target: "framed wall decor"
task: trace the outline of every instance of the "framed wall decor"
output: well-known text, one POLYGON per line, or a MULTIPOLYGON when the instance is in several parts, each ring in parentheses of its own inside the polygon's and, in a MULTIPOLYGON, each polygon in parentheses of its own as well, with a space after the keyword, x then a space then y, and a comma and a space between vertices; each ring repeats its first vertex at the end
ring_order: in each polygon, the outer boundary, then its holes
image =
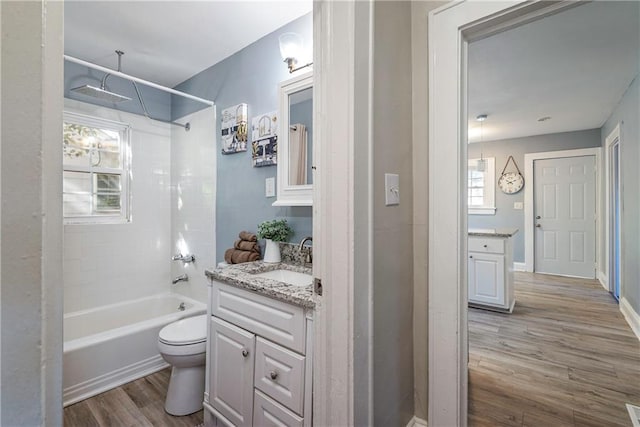
POLYGON ((277 158, 278 124, 277 111, 272 112, 256 116, 252 120, 252 161, 254 167, 272 166, 277 164, 277 158))
POLYGON ((227 108, 223 110, 221 115, 222 119, 221 129, 222 141, 222 154, 231 154, 239 152, 247 151, 248 131, 248 104, 242 103, 227 108))

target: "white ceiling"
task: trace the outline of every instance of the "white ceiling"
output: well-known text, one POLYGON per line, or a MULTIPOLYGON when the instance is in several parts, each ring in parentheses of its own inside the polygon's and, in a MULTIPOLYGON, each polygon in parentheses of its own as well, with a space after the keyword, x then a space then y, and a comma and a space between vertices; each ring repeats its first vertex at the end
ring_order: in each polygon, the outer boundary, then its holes
POLYGON ((312 10, 312 0, 212 1, 75 1, 65 1, 65 53, 100 65, 115 69, 117 65, 116 49, 124 51, 123 72, 167 86, 172 87, 213 65, 280 27, 312 10))
POLYGON ((480 142, 479 123, 474 120, 477 115, 485 114, 489 115, 482 127, 482 139, 486 141, 577 130, 600 128, 606 120, 639 70, 640 34, 640 1, 596 1, 579 6, 549 17, 473 43, 469 46, 469 125, 470 142, 480 142), (542 122, 536 121, 545 115, 552 119, 542 122))

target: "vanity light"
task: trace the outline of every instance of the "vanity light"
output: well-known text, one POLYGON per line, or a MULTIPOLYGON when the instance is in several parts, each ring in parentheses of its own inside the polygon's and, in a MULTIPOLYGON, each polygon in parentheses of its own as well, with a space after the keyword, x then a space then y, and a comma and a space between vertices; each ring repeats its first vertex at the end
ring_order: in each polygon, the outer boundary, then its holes
POLYGON ((299 67, 296 66, 303 50, 303 40, 301 36, 292 32, 289 32, 279 35, 279 43, 281 55, 283 59, 287 64, 290 74, 303 68, 311 66, 314 62, 311 62, 299 67))
MULTIPOLYGON (((487 115, 485 114, 481 114, 476 117, 476 121, 480 122, 480 141, 482 144, 483 140, 483 122, 487 119, 487 115)), ((481 157, 477 162, 476 166, 476 170, 480 172, 485 172, 486 168, 487 161, 483 158, 482 151, 481 152, 481 157)))

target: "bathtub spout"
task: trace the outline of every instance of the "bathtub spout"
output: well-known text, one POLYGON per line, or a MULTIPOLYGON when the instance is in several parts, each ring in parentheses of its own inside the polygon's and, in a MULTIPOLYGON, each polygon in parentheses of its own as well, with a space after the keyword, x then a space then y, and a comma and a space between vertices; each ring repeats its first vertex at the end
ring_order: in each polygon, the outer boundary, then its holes
POLYGON ((178 276, 172 280, 172 284, 176 284, 179 282, 184 281, 188 281, 188 276, 187 274, 183 274, 179 276, 178 276))

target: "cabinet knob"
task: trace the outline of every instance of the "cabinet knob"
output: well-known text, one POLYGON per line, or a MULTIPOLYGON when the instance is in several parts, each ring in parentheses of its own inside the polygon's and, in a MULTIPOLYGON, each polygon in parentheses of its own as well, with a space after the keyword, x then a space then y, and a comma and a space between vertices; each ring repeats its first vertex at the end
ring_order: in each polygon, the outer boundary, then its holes
POLYGON ((275 371, 270 371, 270 375, 269 373, 271 379, 274 380, 278 377, 278 373, 275 371))
POLYGON ((486 244, 484 244, 483 247, 486 248, 489 246, 486 244))
POLYGON ((541 224, 536 224, 536 227, 539 228, 541 227, 541 224))
POLYGON ((242 349, 242 355, 244 358, 248 357, 249 353, 250 352, 246 349, 242 349))
POLYGON ((471 256, 470 254, 469 258, 473 258, 472 254, 471 256))
POLYGON ((541 219, 541 216, 537 215, 539 216, 536 216, 536 219, 541 219))

